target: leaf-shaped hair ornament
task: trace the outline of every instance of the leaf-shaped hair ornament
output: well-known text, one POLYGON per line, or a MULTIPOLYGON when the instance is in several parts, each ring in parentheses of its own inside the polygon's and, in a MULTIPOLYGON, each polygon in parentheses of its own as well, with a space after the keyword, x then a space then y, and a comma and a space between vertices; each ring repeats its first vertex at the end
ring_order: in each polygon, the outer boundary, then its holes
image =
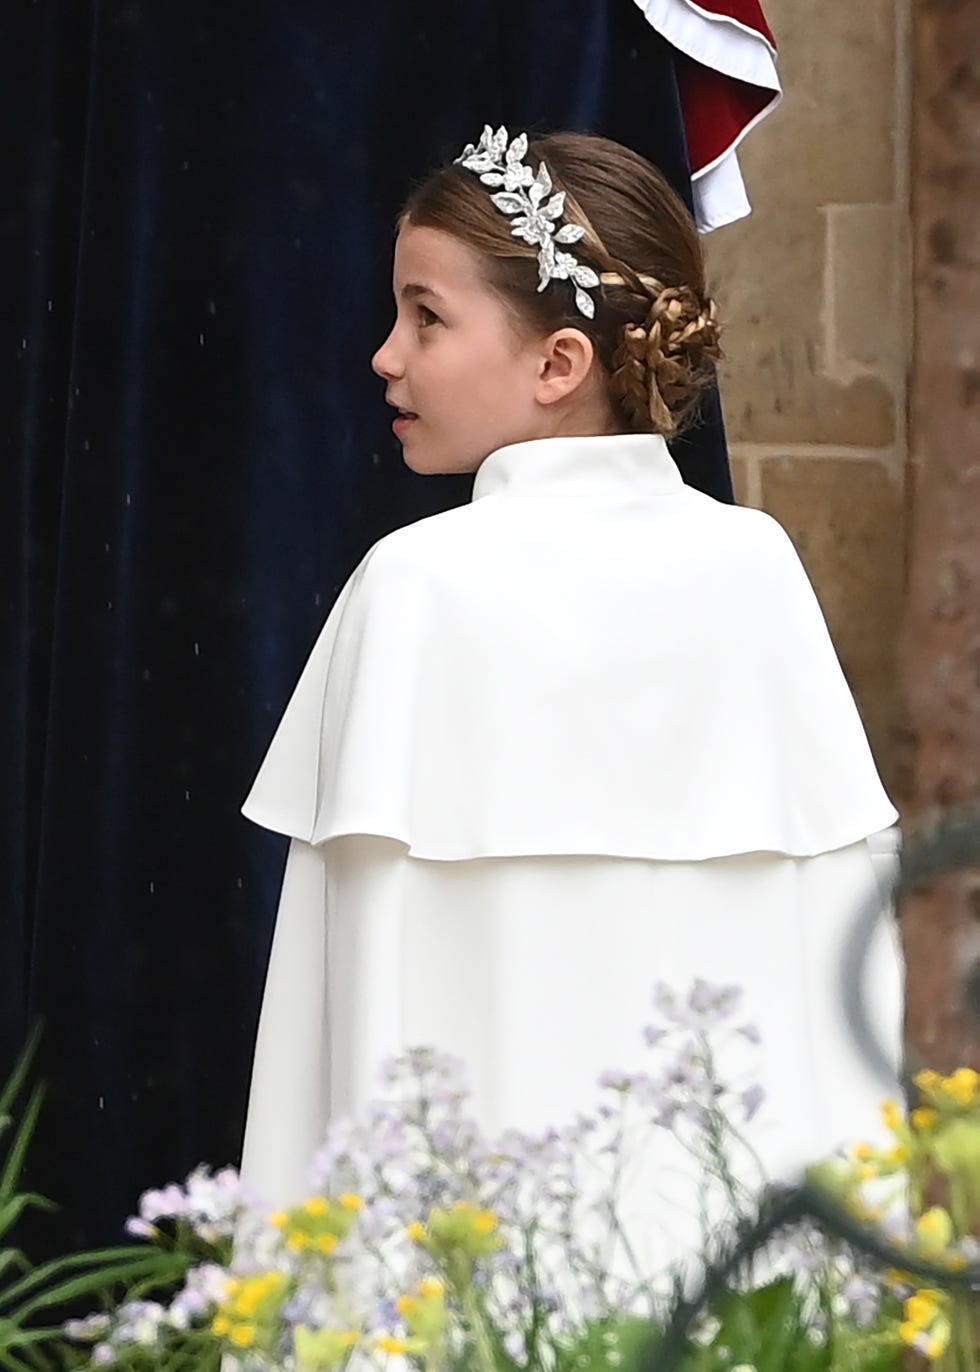
POLYGON ((511 234, 538 248, 539 293, 553 280, 569 280, 574 284, 576 308, 587 318, 594 318, 595 301, 587 292, 599 286, 600 280, 595 271, 566 251, 559 251, 556 245, 567 246, 584 238, 586 230, 582 225, 560 222, 564 214, 565 192, 553 193, 553 183, 546 164, 540 163, 536 173, 524 162, 528 149, 528 137, 524 132, 510 141, 507 129, 502 126, 495 131, 486 124, 478 145, 468 144, 455 162, 479 176, 482 183, 496 190, 490 198, 496 208, 512 219, 511 234))

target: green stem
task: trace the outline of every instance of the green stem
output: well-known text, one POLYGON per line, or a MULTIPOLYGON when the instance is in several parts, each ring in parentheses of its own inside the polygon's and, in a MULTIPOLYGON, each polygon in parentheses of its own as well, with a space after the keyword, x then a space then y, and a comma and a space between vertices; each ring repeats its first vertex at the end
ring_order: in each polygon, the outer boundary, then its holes
POLYGON ((484 1372, 497 1372, 495 1356, 483 1315, 476 1297, 476 1293, 472 1283, 467 1283, 460 1294, 462 1307, 472 1328, 476 1357, 476 1366, 484 1372))
POLYGON ((951 1350, 957 1350, 956 1366, 964 1372, 975 1372, 977 1365, 976 1354, 977 1331, 974 1319, 971 1296, 954 1295, 952 1300, 951 1319, 952 1330, 951 1339, 951 1350))

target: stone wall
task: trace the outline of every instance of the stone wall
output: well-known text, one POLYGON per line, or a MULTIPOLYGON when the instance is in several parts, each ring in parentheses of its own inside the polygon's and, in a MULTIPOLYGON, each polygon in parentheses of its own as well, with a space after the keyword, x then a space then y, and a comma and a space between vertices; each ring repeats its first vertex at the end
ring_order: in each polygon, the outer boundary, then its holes
POLYGON ((815 585, 887 784, 897 797, 903 792, 902 726, 897 657, 905 572, 906 378, 911 342, 908 272, 907 0, 864 0, 860 3, 817 7, 806 0, 767 0, 766 9, 779 43, 785 101, 742 145, 742 165, 754 209, 749 219, 712 234, 707 241, 710 277, 726 327, 722 387, 738 497, 773 514, 792 536, 815 585))

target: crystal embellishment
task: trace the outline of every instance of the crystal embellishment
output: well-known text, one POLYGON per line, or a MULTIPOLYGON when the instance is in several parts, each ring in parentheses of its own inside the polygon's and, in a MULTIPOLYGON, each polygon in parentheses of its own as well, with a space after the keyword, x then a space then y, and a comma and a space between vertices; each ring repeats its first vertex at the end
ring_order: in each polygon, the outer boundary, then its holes
POLYGON ((553 192, 553 183, 546 164, 540 163, 536 173, 524 162, 528 149, 528 138, 524 132, 511 141, 505 126, 494 130, 486 124, 478 145, 468 144, 455 162, 480 176, 481 183, 496 189, 490 198, 497 209, 513 218, 511 234, 538 248, 539 293, 553 280, 570 280, 575 287, 575 303, 581 314, 592 320, 595 312, 595 301, 587 292, 601 284, 598 274, 570 253, 559 249, 581 240, 587 232, 582 225, 560 222, 564 216, 565 191, 553 192))

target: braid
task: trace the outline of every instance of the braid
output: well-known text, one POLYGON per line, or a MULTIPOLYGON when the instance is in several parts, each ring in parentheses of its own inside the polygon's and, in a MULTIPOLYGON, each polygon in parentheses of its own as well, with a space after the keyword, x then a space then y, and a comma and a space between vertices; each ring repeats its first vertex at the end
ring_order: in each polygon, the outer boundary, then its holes
POLYGON ((644 285, 649 284, 649 308, 642 324, 625 323, 613 360, 609 389, 633 426, 669 435, 676 431, 679 419, 691 405, 692 381, 702 381, 710 371, 711 361, 720 356, 714 301, 701 302, 689 286, 663 287, 646 277, 644 285))

